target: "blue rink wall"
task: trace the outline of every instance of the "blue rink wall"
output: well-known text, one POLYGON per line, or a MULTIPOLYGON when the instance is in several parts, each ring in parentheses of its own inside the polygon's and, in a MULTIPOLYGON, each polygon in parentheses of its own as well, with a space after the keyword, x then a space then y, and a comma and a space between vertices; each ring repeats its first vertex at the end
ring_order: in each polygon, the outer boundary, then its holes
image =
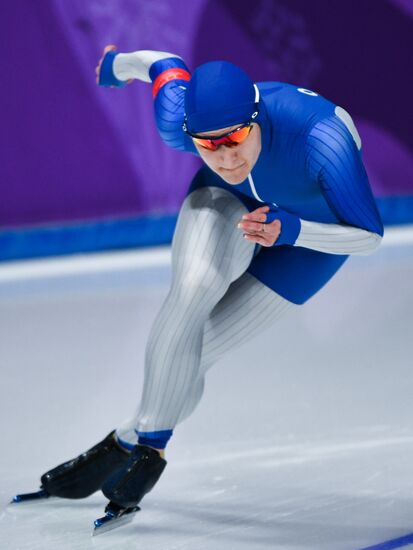
MULTIPOLYGON (((33 258, 134 248, 170 244, 176 222, 177 216, 171 213, 170 215, 151 215, 121 219, 113 219, 64 224, 51 224, 25 228, 11 228, 0 231, 0 261, 16 260, 33 258)), ((413 223, 413 196, 406 197, 389 197, 376 199, 385 226, 413 223)))

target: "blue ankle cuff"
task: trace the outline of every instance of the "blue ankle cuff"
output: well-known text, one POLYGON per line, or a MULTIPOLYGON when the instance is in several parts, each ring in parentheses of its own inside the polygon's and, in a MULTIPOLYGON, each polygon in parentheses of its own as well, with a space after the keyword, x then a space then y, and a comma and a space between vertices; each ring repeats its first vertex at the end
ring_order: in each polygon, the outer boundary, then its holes
POLYGON ((117 441, 119 445, 123 448, 127 450, 132 450, 136 445, 136 443, 132 444, 122 439, 117 436, 117 441))
POLYGON ((164 431, 146 432, 137 432, 138 436, 138 443, 142 445, 153 447, 159 449, 164 449, 166 446, 173 433, 173 430, 162 430, 164 431))

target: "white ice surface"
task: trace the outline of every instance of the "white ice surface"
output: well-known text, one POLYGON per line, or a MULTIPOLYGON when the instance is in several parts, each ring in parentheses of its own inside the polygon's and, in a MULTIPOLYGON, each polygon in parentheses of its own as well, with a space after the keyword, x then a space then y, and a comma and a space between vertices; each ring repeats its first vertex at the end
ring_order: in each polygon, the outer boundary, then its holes
POLYGON ((217 364, 208 375, 205 395, 197 411, 177 429, 167 451, 168 466, 157 487, 142 501, 142 510, 127 527, 91 539, 92 521, 101 514, 106 501, 100 493, 81 501, 51 500, 35 504, 6 506, 12 494, 37 489, 39 474, 95 444, 136 408, 142 382, 144 348, 150 325, 166 293, 170 273, 168 267, 139 265, 91 272, 83 271, 33 277, 3 277, 0 283, 0 373, 1 479, 0 548, 10 550, 45 549, 233 550, 355 550, 413 533, 413 245, 383 247, 371 257, 351 258, 334 280, 304 307, 292 313, 217 364))

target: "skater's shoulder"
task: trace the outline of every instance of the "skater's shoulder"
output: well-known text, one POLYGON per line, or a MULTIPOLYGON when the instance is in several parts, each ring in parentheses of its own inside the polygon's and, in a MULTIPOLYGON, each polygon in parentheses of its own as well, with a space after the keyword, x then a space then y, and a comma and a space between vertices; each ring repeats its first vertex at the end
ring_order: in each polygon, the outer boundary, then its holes
POLYGON ((261 82, 257 83, 260 94, 261 100, 265 107, 269 120, 272 125, 277 126, 278 131, 289 133, 302 133, 307 131, 320 120, 333 114, 336 105, 322 96, 317 92, 298 85, 277 81, 261 82))

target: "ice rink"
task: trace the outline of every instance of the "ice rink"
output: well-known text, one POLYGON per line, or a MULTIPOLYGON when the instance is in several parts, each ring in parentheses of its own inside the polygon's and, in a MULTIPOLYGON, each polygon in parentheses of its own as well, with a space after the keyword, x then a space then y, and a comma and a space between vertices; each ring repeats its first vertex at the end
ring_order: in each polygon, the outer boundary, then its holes
POLYGON ((222 360, 208 374, 205 395, 197 411, 177 429, 167 451, 168 466, 158 485, 145 499, 133 523, 98 537, 91 537, 93 520, 102 515, 105 500, 101 492, 81 501, 49 500, 35 504, 7 505, 13 494, 37 489, 40 473, 94 445, 135 409, 140 395, 145 344, 152 321, 167 291, 170 273, 168 249, 34 262, 26 265, 6 264, 0 267, 1 433, 1 490, 0 549, 83 550, 93 549, 142 550, 361 550, 385 550, 413 545, 413 244, 407 231, 389 230, 381 248, 371 257, 352 257, 331 283, 305 306, 289 313, 275 325, 222 360))

